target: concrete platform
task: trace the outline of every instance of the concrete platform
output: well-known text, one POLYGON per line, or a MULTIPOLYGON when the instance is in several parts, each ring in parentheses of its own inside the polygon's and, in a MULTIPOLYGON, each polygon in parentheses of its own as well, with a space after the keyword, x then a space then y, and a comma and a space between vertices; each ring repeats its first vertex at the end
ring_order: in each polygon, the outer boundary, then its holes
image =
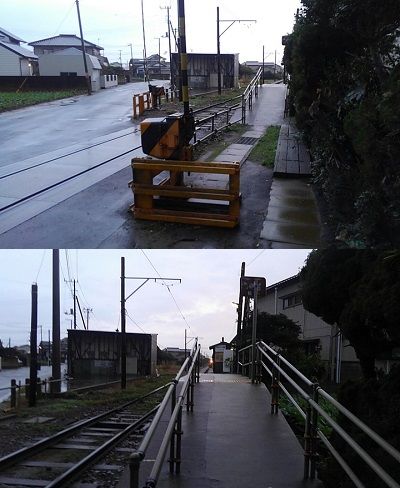
POLYGON ((259 238, 269 241, 269 247, 281 247, 285 245, 307 248, 313 248, 321 246, 321 227, 319 213, 313 192, 308 180, 300 179, 280 179, 274 178, 271 189, 270 198, 267 215, 259 238))
POLYGON ((172 476, 168 474, 167 463, 156 487, 169 488, 241 488, 249 486, 256 488, 282 488, 313 487, 320 486, 319 482, 303 482, 303 451, 298 441, 281 414, 273 416, 269 415, 270 397, 265 385, 252 385, 247 378, 237 375, 227 375, 201 374, 200 382, 195 389, 195 405, 193 414, 184 412, 183 419, 182 458, 181 474, 172 476))

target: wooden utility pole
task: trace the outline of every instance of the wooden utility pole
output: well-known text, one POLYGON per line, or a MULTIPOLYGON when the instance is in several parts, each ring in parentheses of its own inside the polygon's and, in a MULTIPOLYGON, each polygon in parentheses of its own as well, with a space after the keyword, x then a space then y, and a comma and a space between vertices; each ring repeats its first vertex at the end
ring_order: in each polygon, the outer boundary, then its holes
POLYGON ((37 325, 38 313, 37 309, 38 297, 38 288, 36 283, 33 283, 31 289, 31 322, 30 345, 30 354, 31 358, 30 367, 30 371, 29 402, 29 406, 32 407, 36 405, 36 396, 37 374, 37 325))
POLYGON ((237 310, 237 323, 236 346, 236 366, 238 367, 239 354, 239 350, 241 346, 241 342, 242 320, 243 299, 242 284, 242 279, 245 275, 245 262, 242 262, 241 269, 241 275, 239 285, 239 298, 237 310))
MULTIPOLYGON (((52 335, 53 339, 52 358, 52 376, 53 380, 61 380, 61 365, 60 336, 60 288, 59 265, 59 249, 55 249, 53 252, 53 284, 52 282, 53 290, 52 323, 52 335)), ((60 392, 61 388, 60 381, 53 383, 53 392, 60 392)))
POLYGON ((148 73, 147 68, 147 61, 146 42, 145 30, 144 13, 144 9, 143 0, 141 0, 142 20, 143 41, 143 46, 144 46, 143 50, 144 60, 143 59, 144 67, 144 73, 145 81, 149 81, 148 73))
POLYGON ((83 35, 82 25, 81 20, 79 4, 79 0, 76 0, 76 3, 78 19, 80 32, 81 42, 83 57, 85 73, 87 87, 88 95, 91 95, 92 93, 90 76, 89 75, 87 63, 86 53, 83 35))

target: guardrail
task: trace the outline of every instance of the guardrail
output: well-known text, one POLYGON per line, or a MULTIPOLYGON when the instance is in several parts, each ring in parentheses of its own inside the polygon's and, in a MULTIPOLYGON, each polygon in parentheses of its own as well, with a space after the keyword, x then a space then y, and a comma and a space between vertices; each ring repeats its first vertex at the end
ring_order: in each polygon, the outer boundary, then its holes
POLYGON ((319 427, 321 421, 330 426, 375 473, 389 488, 400 488, 400 484, 375 461, 366 450, 343 429, 338 423, 323 407, 319 402, 322 397, 338 411, 385 451, 390 456, 396 461, 400 463, 400 452, 392 446, 345 407, 320 387, 318 383, 312 381, 305 376, 280 354, 262 341, 258 341, 254 351, 253 344, 238 350, 239 358, 238 363, 242 373, 248 375, 252 365, 255 369, 257 382, 261 382, 262 370, 266 371, 271 376, 271 414, 278 413, 280 392, 283 392, 305 421, 304 436, 304 479, 315 478, 318 452, 318 443, 320 439, 357 488, 367 488, 343 457, 330 442, 319 427), (288 384, 295 390, 306 403, 306 410, 302 408, 287 388, 288 384))
POLYGON ((149 445, 169 404, 171 404, 171 412, 167 427, 150 474, 145 483, 145 488, 152 488, 156 487, 166 454, 169 446, 170 457, 169 460, 169 470, 171 474, 180 472, 181 456, 182 420, 182 411, 184 402, 186 397, 186 403, 187 411, 193 411, 194 401, 194 384, 199 381, 200 365, 200 346, 196 343, 191 352, 190 356, 186 359, 165 395, 152 422, 136 452, 131 455, 129 459, 130 473, 130 488, 139 488, 139 479, 141 462, 145 459, 149 445), (183 378, 180 390, 178 396, 177 386, 183 378))

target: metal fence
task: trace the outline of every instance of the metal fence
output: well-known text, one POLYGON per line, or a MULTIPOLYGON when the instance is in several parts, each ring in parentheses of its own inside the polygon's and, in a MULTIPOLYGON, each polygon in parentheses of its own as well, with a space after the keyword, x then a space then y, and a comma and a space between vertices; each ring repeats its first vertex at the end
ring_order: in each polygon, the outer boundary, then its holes
POLYGON ((200 367, 200 346, 196 343, 190 355, 185 361, 166 393, 148 430, 136 452, 131 455, 129 459, 130 473, 130 488, 139 488, 139 479, 141 462, 145 459, 151 441, 155 433, 159 426, 161 418, 165 415, 168 405, 171 407, 171 411, 167 427, 157 454, 150 474, 145 483, 145 488, 154 488, 157 484, 167 451, 169 450, 169 469, 171 474, 180 472, 181 456, 182 420, 182 413, 183 405, 186 398, 186 405, 187 411, 193 411, 194 401, 194 384, 199 381, 200 367), (181 385, 178 393, 178 384, 181 385))
POLYGON ((344 430, 321 403, 321 399, 325 399, 324 403, 333 407, 397 462, 400 463, 400 452, 393 447, 380 436, 323 389, 315 382, 311 381, 275 350, 261 340, 254 346, 250 345, 239 350, 239 357, 238 364, 242 374, 249 375, 253 366, 255 373, 256 381, 261 382, 263 370, 271 377, 271 414, 278 414, 279 404, 279 397, 281 393, 285 394, 304 420, 304 479, 315 478, 318 453, 319 441, 323 443, 357 488, 368 488, 360 479, 344 458, 335 448, 320 429, 321 423, 325 423, 349 445, 355 454, 390 488, 400 488, 400 484, 376 462, 364 448, 344 430), (290 386, 302 398, 306 408, 302 407, 289 391, 290 386))

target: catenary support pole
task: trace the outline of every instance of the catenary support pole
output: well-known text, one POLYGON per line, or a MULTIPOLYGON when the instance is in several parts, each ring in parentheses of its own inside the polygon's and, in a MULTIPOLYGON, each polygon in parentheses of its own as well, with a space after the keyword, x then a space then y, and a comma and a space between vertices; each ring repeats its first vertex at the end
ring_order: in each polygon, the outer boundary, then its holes
MULTIPOLYGON (((53 281, 52 285, 53 289, 52 291, 53 295, 52 316, 52 335, 53 339, 52 358, 52 378, 55 380, 61 380, 61 360, 60 339, 61 341, 60 332, 60 285, 59 262, 59 249, 55 249, 53 252, 53 281)), ((60 381, 53 383, 53 392, 61 392, 61 384, 60 381)))
POLYGON ((222 88, 221 77, 221 68, 220 47, 220 14, 219 7, 217 7, 217 67, 218 87, 218 94, 221 95, 222 88))
POLYGON ((125 295, 125 258, 121 256, 121 355, 120 353, 121 361, 120 367, 121 371, 121 389, 126 389, 126 328, 125 295))
POLYGON ((38 288, 36 283, 33 283, 31 289, 31 322, 30 345, 30 353, 31 357, 30 368, 29 393, 29 406, 32 407, 36 405, 36 395, 37 373, 37 314, 38 288))

